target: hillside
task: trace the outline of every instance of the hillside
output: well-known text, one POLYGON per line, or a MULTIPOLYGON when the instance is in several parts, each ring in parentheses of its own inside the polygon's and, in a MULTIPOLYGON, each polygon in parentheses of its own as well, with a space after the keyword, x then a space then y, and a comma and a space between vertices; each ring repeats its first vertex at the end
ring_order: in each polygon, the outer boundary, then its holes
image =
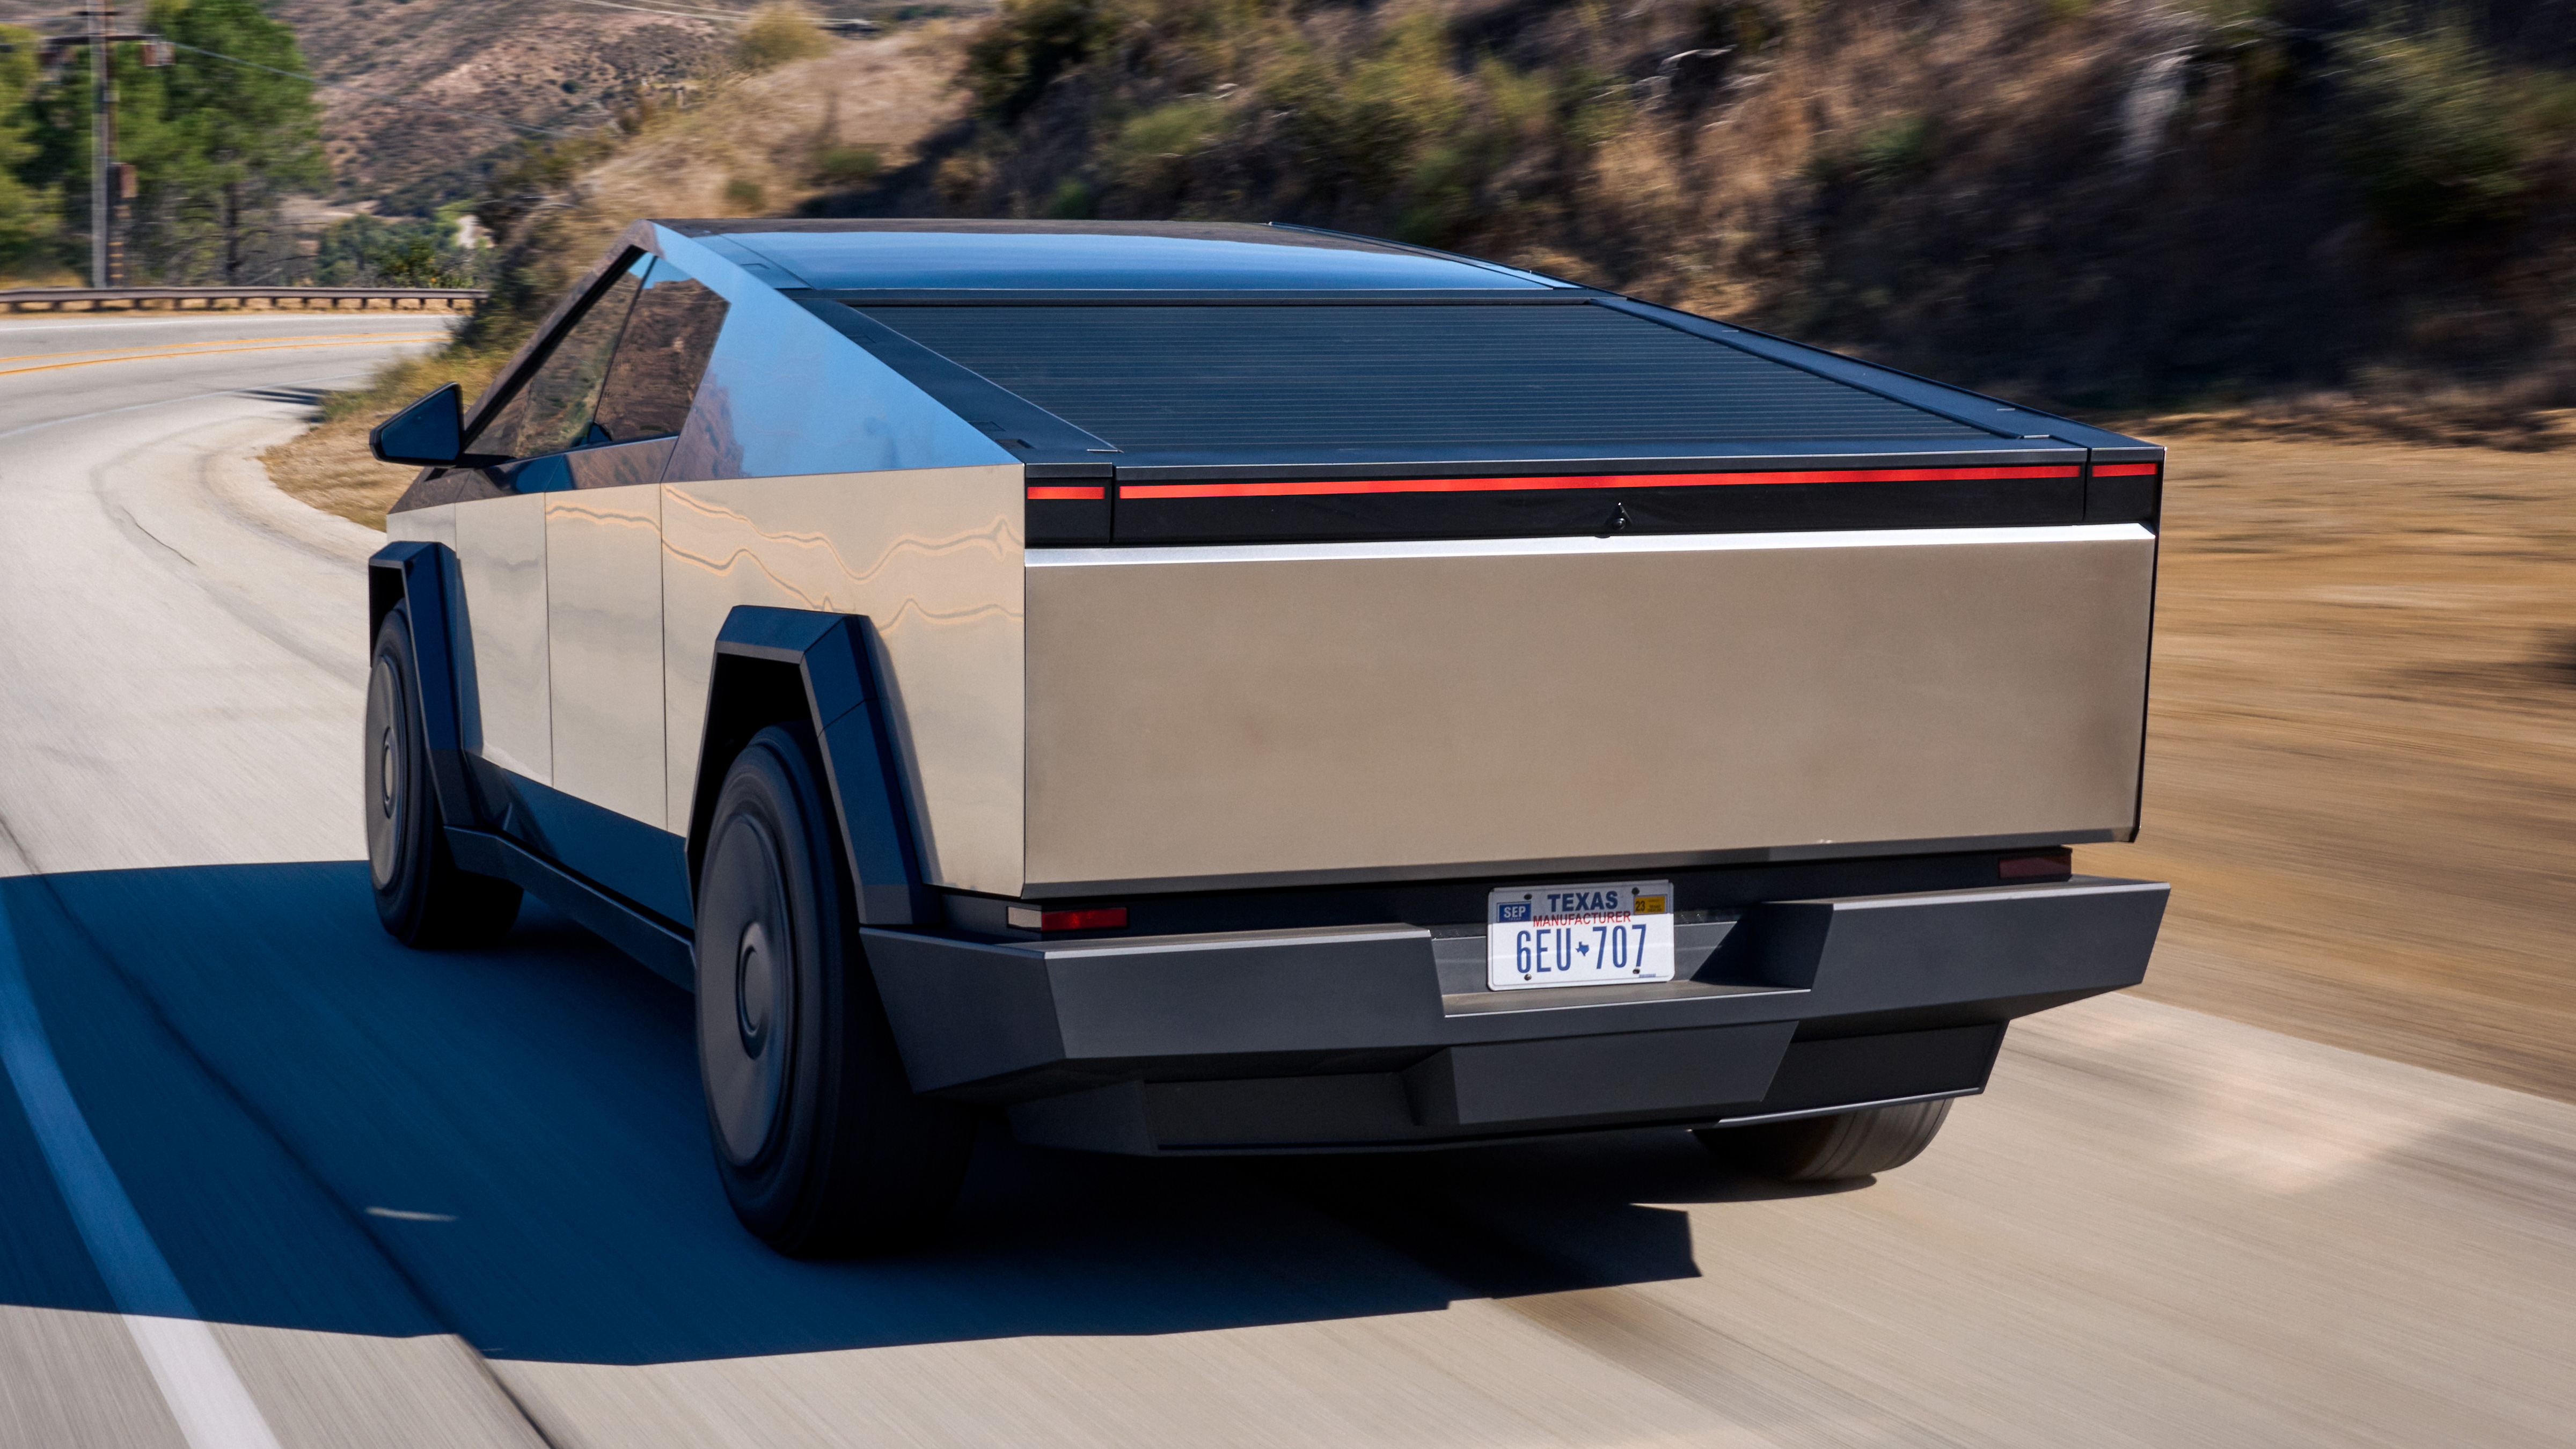
POLYGON ((840 188, 916 165, 930 140, 963 121, 968 98, 953 84, 968 31, 935 18, 866 38, 828 42, 821 54, 705 87, 695 106, 659 109, 632 130, 525 151, 513 148, 494 174, 481 213, 504 240, 499 298, 482 308, 456 347, 388 369, 363 390, 332 398, 321 426, 267 455, 272 474, 284 488, 315 505, 372 526, 417 470, 375 463, 366 453, 366 431, 402 404, 449 380, 475 394, 559 290, 635 217, 737 215, 796 208, 840 188))
POLYGON ((1618 7, 1525 0, 1433 0, 1379 5, 1321 0, 1016 0, 972 52, 976 119, 947 136, 937 162, 818 204, 827 213, 1280 219, 1331 225, 1505 258, 2062 406, 2116 411, 2295 400, 2430 435, 2543 440, 2576 390, 2576 11, 2534 0, 2413 11, 2372 0, 1815 0, 1641 0, 1618 7))
MULTIPOLYGON (((270 12, 293 26, 315 73, 329 84, 319 92, 338 195, 345 201, 375 200, 386 214, 417 214, 477 192, 490 172, 531 133, 472 117, 481 115, 575 134, 610 129, 618 111, 649 95, 665 104, 707 72, 725 53, 739 28, 732 18, 755 10, 758 0, 370 0, 271 0, 270 12)), ((988 4, 900 5, 881 0, 840 0, 811 7, 822 18, 888 18, 900 13, 988 9, 988 4)))

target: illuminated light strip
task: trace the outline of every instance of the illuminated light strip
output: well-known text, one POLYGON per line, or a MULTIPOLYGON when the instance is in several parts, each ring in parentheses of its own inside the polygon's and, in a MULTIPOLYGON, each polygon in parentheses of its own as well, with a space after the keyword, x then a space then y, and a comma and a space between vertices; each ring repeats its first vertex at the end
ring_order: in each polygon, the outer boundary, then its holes
POLYGON ((341 341, 259 345, 191 351, 152 352, 48 364, 40 366, 0 369, 0 377, 130 361, 165 360, 268 350, 305 350, 315 348, 406 340, 431 341, 445 340, 447 333, 431 334, 389 334, 377 337, 352 338, 341 341))
POLYGON ((1107 496, 1106 485, 1076 486, 1041 486, 1033 485, 1028 487, 1026 496, 1029 501, 1052 500, 1104 500, 1107 496))
POLYGON ((1151 499, 1598 489, 1626 489, 1873 482, 2063 479, 2080 477, 2082 469, 2074 466, 1860 470, 1797 472, 1761 472, 1345 481, 1297 481, 1225 483, 1119 484, 1120 498, 1151 499))
POLYGON ((2151 476, 2159 472, 2159 464, 2146 463, 2142 464, 2122 464, 2096 465, 2093 469, 2093 476, 2098 477, 2127 476, 2151 476))

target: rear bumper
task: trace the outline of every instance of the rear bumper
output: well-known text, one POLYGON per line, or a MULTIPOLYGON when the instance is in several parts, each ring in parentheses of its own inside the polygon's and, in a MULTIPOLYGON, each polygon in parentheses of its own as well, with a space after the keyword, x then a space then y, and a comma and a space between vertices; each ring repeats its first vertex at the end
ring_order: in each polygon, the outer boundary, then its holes
POLYGON ((1494 992, 1483 989, 1482 935, 1446 935, 1410 925, 1001 943, 890 929, 865 929, 866 949, 912 1083, 918 1092, 1005 1106, 1023 1140, 1119 1152, 1253 1152, 1433 1146, 1570 1130, 1752 1120, 1980 1091, 2009 1019, 2141 981, 2169 891, 2163 883, 2080 878, 2018 887, 1766 903, 1736 918, 1680 926, 1678 980, 1666 984, 1494 992))

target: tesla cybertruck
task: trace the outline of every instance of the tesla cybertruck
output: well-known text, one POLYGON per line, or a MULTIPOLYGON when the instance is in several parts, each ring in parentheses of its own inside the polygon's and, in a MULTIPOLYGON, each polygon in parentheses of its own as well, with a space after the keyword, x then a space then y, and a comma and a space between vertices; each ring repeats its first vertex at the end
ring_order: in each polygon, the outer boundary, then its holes
POLYGON ((785 1253, 861 1252, 919 1239, 952 1199, 978 1118, 1055 1147, 1167 1155, 1413 1149, 1645 1126, 1696 1131, 1722 1160, 1796 1179, 1856 1177, 1906 1162, 1988 1074, 2011 1019, 2142 979, 2167 887, 2070 874, 2070 845, 2131 839, 2137 824, 2162 448, 1740 327, 1491 263, 1310 228, 1230 224, 719 220, 636 223, 467 413, 446 387, 377 429, 378 456, 420 466, 372 563, 367 805, 371 875, 385 927, 417 946, 491 941, 529 891, 693 992, 716 1165, 744 1225, 785 1253))

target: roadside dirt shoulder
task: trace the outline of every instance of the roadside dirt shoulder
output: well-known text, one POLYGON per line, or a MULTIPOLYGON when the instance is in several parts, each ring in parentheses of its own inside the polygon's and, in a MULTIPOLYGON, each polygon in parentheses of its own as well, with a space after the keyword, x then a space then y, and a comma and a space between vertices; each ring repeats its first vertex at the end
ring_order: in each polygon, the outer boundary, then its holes
POLYGON ((394 410, 384 408, 320 423, 290 439, 267 449, 258 456, 280 491, 312 507, 379 531, 385 527, 385 512, 419 471, 416 467, 377 463, 367 449, 368 432, 394 410))
POLYGON ((2143 995, 2522 1090, 2576 1101, 2576 707, 2576 471, 2564 457, 2460 448, 2192 441, 2175 444, 2165 512, 2143 827, 2138 843, 2079 850, 2079 870, 2172 880, 2175 899, 2143 995))

